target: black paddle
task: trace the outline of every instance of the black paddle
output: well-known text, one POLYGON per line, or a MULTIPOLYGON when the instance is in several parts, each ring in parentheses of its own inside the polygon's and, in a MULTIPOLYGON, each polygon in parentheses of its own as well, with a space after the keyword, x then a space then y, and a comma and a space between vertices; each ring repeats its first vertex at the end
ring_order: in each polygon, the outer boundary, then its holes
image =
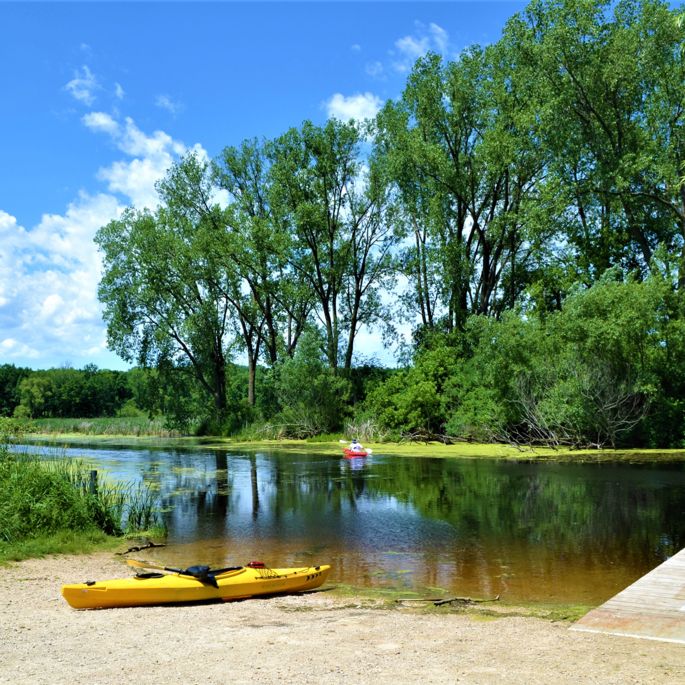
POLYGON ((161 570, 182 575, 190 576, 214 586, 217 587, 215 576, 231 571, 240 570, 244 566, 238 566, 216 569, 212 569, 208 566, 201 565, 189 567, 184 569, 162 566, 155 563, 131 559, 127 559, 127 564, 133 567, 140 568, 147 568, 161 570))

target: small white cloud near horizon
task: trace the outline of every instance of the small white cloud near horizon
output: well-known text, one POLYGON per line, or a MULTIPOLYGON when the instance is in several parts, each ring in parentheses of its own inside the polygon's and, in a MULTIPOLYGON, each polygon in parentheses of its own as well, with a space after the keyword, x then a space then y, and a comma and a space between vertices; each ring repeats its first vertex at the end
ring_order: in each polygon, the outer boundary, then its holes
POLYGON ((382 100, 377 96, 370 92, 366 92, 349 96, 345 96, 340 93, 335 93, 325 104, 328 117, 338 119, 342 121, 347 121, 351 119, 360 122, 367 119, 372 119, 382 107, 382 100))
POLYGON ((76 100, 90 106, 94 103, 96 98, 95 93, 100 87, 96 77, 91 71, 87 65, 83 65, 81 69, 74 72, 74 78, 67 83, 63 88, 76 100))

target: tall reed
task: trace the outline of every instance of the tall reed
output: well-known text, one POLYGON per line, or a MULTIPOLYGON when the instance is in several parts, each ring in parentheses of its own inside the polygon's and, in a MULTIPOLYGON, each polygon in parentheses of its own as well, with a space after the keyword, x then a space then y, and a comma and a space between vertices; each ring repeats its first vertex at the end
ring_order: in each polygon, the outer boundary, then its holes
POLYGON ((67 530, 83 531, 94 528, 115 536, 128 532, 136 532, 162 526, 156 501, 149 488, 142 484, 135 485, 112 483, 101 477, 96 488, 92 488, 90 467, 82 460, 52 459, 41 459, 38 455, 21 453, 15 454, 0 446, 0 540, 12 542, 67 530))
POLYGON ((144 416, 135 417, 110 417, 88 418, 47 418, 34 420, 35 427, 38 432, 44 433, 98 435, 143 437, 143 436, 164 438, 179 437, 180 433, 167 427, 163 418, 156 418, 150 419, 144 416))

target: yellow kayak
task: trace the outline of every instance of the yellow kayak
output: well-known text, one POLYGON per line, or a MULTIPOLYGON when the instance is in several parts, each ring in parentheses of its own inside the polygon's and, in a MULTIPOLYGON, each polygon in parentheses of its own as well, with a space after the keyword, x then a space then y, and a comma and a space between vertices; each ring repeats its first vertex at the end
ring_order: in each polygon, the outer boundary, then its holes
POLYGON ((228 601, 256 596, 299 592, 314 589, 324 583, 330 570, 330 564, 311 567, 274 569, 265 567, 261 562, 252 562, 246 566, 212 570, 205 566, 197 566, 186 569, 163 569, 173 573, 144 573, 128 578, 64 585, 61 594, 74 609, 89 609, 214 601, 219 600, 228 601))

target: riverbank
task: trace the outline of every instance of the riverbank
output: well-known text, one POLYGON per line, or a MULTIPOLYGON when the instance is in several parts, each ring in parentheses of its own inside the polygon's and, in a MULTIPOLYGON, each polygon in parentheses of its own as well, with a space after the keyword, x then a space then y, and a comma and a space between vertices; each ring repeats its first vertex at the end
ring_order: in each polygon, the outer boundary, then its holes
MULTIPOLYGON (((419 443, 415 442, 373 442, 364 444, 373 454, 407 457, 498 459, 525 461, 619 461, 630 462, 685 461, 685 449, 655 450, 637 449, 603 450, 575 450, 564 448, 560 449, 463 442, 448 445, 438 442, 419 443)), ((74 432, 43 433, 39 432, 30 434, 30 440, 40 443, 63 444, 97 444, 115 446, 136 446, 177 447, 247 452, 289 451, 295 454, 320 454, 341 455, 343 439, 325 441, 316 439, 306 440, 278 440, 240 441, 230 438, 208 437, 170 437, 105 434, 86 434, 74 432)))
POLYGON ((368 598, 342 596, 329 586, 315 593, 221 604, 86 611, 73 611, 59 595, 63 583, 128 575, 122 561, 108 552, 81 556, 62 556, 24 561, 2 569, 0 576, 0 602, 3 607, 3 620, 0 624, 0 683, 94 683, 105 685, 131 680, 221 684, 305 682, 352 683, 538 683, 655 683, 685 682, 685 651, 682 645, 568 631, 569 622, 517 616, 491 617, 440 606, 428 612, 402 606, 392 607, 368 598))

